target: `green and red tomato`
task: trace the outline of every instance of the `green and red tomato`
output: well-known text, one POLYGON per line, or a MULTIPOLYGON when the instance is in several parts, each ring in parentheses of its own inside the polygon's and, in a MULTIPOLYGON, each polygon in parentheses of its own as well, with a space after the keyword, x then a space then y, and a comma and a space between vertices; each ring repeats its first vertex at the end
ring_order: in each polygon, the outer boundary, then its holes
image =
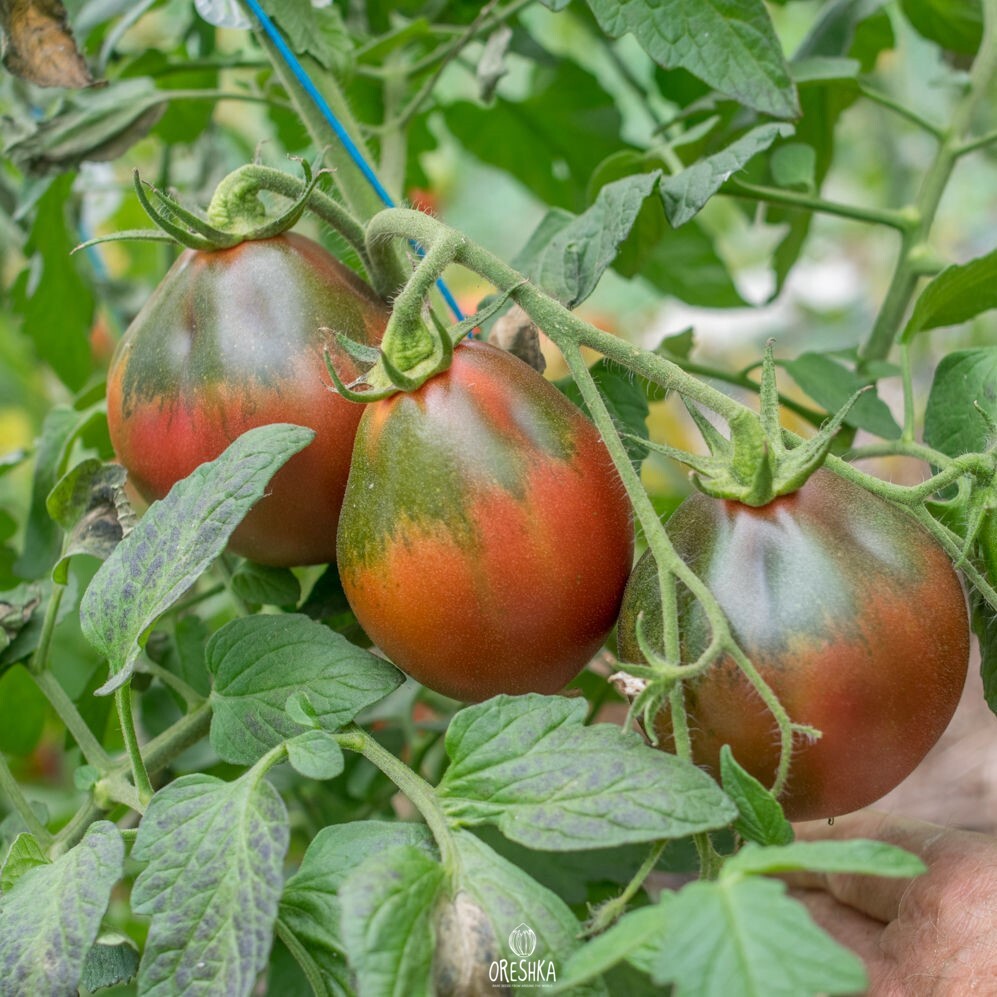
POLYGON ((174 483, 219 454, 245 430, 268 423, 289 422, 313 428, 316 439, 275 475, 268 494, 254 507, 232 537, 231 550, 270 566, 323 563, 334 560, 337 522, 348 473, 354 434, 363 409, 334 393, 326 368, 325 352, 330 350, 347 381, 352 367, 335 342, 338 333, 365 344, 377 343, 388 318, 387 308, 373 290, 314 241, 292 232, 215 251, 184 250, 136 317, 115 353, 108 375, 108 417, 112 443, 132 485, 147 502, 163 497, 174 483))
POLYGON ((481 700, 500 693, 557 692, 577 674, 601 646, 616 619, 633 556, 632 510, 600 434, 580 410, 521 360, 488 344, 470 341, 455 348, 452 366, 411 393, 399 393, 368 406, 361 421, 339 527, 338 566, 346 595, 364 629, 398 666, 432 689, 460 700, 481 700))
MULTIPOLYGON (((678 553, 710 588, 729 621, 733 637, 777 695, 793 721, 817 728, 823 735, 812 743, 801 737, 795 739, 788 784, 781 800, 790 819, 830 818, 871 804, 900 783, 919 763, 945 730, 959 700, 968 668, 969 628, 964 590, 944 550, 907 512, 826 470, 819 471, 798 491, 758 508, 696 494, 685 501, 667 522, 668 533, 678 553)), ((729 743, 737 761, 768 786, 774 781, 779 757, 778 729, 771 713, 733 660, 726 656, 684 687, 694 760, 717 774, 721 747, 729 743)), ((618 630, 621 658, 634 662, 643 660, 635 635, 639 613, 652 646, 662 647, 662 620, 655 562, 645 554, 628 584, 618 630)), ((710 641, 709 625, 701 607, 684 588, 679 593, 683 661, 695 661, 710 641)), ((657 728, 667 747, 671 742, 670 719, 662 712, 657 728)))

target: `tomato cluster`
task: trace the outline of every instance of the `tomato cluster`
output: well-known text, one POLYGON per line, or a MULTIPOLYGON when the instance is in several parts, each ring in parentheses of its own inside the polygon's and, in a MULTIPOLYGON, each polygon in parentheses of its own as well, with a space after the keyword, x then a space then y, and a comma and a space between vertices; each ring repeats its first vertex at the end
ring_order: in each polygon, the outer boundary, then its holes
MULTIPOLYGON (((820 729, 818 741, 796 740, 783 804, 790 819, 830 818, 868 805, 896 786, 915 768, 946 728, 960 697, 968 665, 969 629, 964 591, 945 552, 906 512, 825 469, 816 473, 799 491, 758 508, 697 495, 686 500, 667 523, 675 549, 709 587, 726 616, 734 638, 775 693, 793 721, 820 729)), ((736 759, 766 785, 774 781, 779 755, 778 731, 773 716, 737 665, 726 657, 684 688, 695 760, 717 773, 721 746, 729 743, 736 759)), ((620 653, 627 661, 642 661, 635 632, 640 613, 651 645, 662 646, 662 616, 655 564, 647 555, 636 566, 625 596, 618 632, 620 653)), ((702 607, 683 590, 679 605, 683 661, 696 660, 712 636, 702 607)), ((670 724, 662 713, 658 732, 668 746, 671 736, 670 724)))
MULTIPOLYGON (((316 440, 284 467, 232 538, 232 550, 273 566, 337 561, 344 590, 361 625, 393 661, 428 687, 459 700, 481 700, 500 693, 558 692, 587 664, 619 618, 619 650, 625 661, 642 661, 635 630, 640 616, 651 643, 663 641, 655 562, 645 555, 631 574, 634 538, 630 504, 602 439, 582 411, 520 359, 486 344, 467 340, 455 349, 451 367, 418 387, 363 406, 331 391, 324 360, 340 333, 365 345, 378 342, 389 314, 385 305, 368 286, 308 238, 287 234, 222 250, 184 252, 134 321, 112 360, 107 383, 111 439, 135 489, 152 501, 252 426, 279 421, 311 426, 316 440)), ((943 550, 901 510, 827 471, 819 471, 798 491, 757 508, 698 495, 686 501, 667 524, 676 549, 713 592, 737 641, 795 721, 821 730, 818 742, 797 739, 783 801, 790 818, 830 817, 871 803, 906 776, 936 741, 955 709, 966 672, 969 630, 963 588, 943 550)), ((760 780, 772 783, 779 758, 776 720, 735 662, 725 657, 685 687, 694 759, 716 772, 723 744, 760 780)), ((712 637, 701 605, 683 590, 680 600, 682 660, 693 661, 712 637)), ((658 732, 668 746, 672 730, 663 718, 658 732)), ((348 375, 349 358, 338 353, 339 370, 348 375)))

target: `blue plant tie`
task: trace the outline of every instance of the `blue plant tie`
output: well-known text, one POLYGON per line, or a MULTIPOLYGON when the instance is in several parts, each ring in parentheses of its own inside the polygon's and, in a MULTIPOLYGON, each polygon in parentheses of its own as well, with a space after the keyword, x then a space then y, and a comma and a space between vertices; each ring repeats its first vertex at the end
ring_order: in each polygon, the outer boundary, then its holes
MULTIPOLYGON (((276 26, 257 0, 245 0, 246 5, 252 12, 310 99, 333 130, 350 157, 386 207, 396 207, 394 201, 376 174, 294 53, 286 43, 276 26)), ((458 321, 464 318, 463 311, 441 277, 436 283, 442 297, 458 321)), ((416 243, 412 243, 414 249, 420 257, 424 255, 424 249, 416 243)))

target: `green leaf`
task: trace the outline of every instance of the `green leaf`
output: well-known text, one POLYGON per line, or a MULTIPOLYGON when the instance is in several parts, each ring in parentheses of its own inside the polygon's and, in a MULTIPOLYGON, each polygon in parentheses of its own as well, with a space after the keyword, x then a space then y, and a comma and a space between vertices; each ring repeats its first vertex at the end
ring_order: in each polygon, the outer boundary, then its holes
POLYGON ((352 63, 353 44, 338 8, 331 4, 317 5, 308 0, 285 0, 274 9, 273 16, 285 33, 292 48, 298 55, 310 55, 325 69, 334 71, 339 75, 345 75, 352 63))
MULTIPOLYGON (((866 383, 853 371, 826 354, 805 352, 794 359, 782 362, 784 368, 807 395, 831 413, 836 412, 866 383)), ((901 434, 901 430, 888 407, 875 393, 874 389, 862 394, 844 418, 847 425, 867 430, 886 439, 897 439, 901 434)))
POLYGON ((696 220, 676 230, 669 228, 662 204, 648 201, 632 236, 633 245, 628 241, 614 266, 614 270, 627 277, 639 276, 663 294, 669 294, 691 305, 713 308, 743 307, 745 303, 732 280, 726 265, 717 253, 712 239, 696 220))
POLYGON ((723 790, 739 809, 739 817, 734 823, 735 830, 746 840, 765 845, 786 845, 793 841, 794 833, 777 800, 762 783, 740 766, 735 759, 728 744, 721 749, 721 773, 723 790))
POLYGON ((677 228, 692 219, 723 184, 757 154, 767 149, 780 137, 785 138, 794 132, 793 126, 787 124, 767 123, 755 127, 728 146, 676 174, 666 177, 661 181, 660 190, 667 216, 672 226, 677 228))
POLYGON ((552 211, 543 219, 513 264, 566 306, 572 310, 594 291, 600 279, 616 258, 618 247, 627 238, 645 201, 652 192, 661 175, 660 171, 624 177, 601 188, 594 204, 578 217, 559 211, 552 211))
MULTIPOLYGON (((6 145, 5 153, 22 169, 29 173, 41 174, 71 170, 84 161, 109 161, 115 159, 148 133, 163 113, 169 94, 156 89, 148 77, 113 81, 68 94, 59 112, 35 126, 33 132, 6 145)), ((57 298, 50 304, 65 316, 64 301, 78 302, 77 298, 57 298)), ((71 183, 72 177, 68 175, 55 183, 71 183)), ((86 296, 81 300, 91 302, 89 290, 84 288, 86 296)))
POLYGON ((62 478, 49 495, 46 503, 49 514, 66 532, 61 557, 53 570, 53 579, 59 584, 65 584, 68 578, 70 557, 79 554, 87 554, 105 560, 121 540, 135 525, 136 517, 125 493, 126 470, 118 464, 105 464, 93 457, 80 463, 62 478))
POLYGON ((106 935, 100 937, 87 956, 81 976, 81 988, 88 993, 129 982, 137 975, 139 961, 139 953, 130 939, 119 935, 106 935))
POLYGON ((246 602, 256 606, 268 605, 283 607, 296 606, 301 596, 300 582, 290 569, 263 565, 252 562, 243 562, 232 577, 232 586, 234 593, 246 602))
POLYGON ((239 764, 250 764, 276 745, 306 730, 284 710, 289 697, 300 690, 306 693, 318 723, 327 731, 335 731, 354 718, 361 710, 387 695, 401 684, 404 677, 393 665, 348 642, 343 636, 301 615, 259 615, 230 621, 211 638, 206 649, 207 667, 215 678, 211 698, 213 709, 210 739, 213 747, 224 760, 239 764))
POLYGON ((339 996, 354 993, 341 933, 341 911, 339 890, 346 878, 367 859, 403 846, 420 847, 429 854, 434 854, 431 835, 424 824, 371 821, 355 821, 323 828, 312 840, 297 871, 286 883, 279 907, 279 923, 283 934, 289 932, 296 947, 300 947, 313 962, 330 994, 339 996))
POLYGON ((437 907, 446 887, 446 874, 442 866, 422 850, 411 846, 402 846, 367 860, 343 882, 339 892, 342 909, 341 922, 344 944, 358 981, 358 990, 366 997, 392 997, 396 995, 433 993, 432 976, 434 956, 434 919, 437 907))
POLYGON ((649 974, 658 984, 674 984, 673 997, 809 997, 861 993, 868 983, 861 959, 837 943, 814 924, 804 906, 786 896, 786 885, 775 880, 753 877, 734 881, 698 882, 686 886, 663 907, 660 933, 630 955, 630 961, 649 974))
POLYGON ((0 874, 0 893, 5 894, 9 892, 17 881, 30 869, 49 864, 49 860, 32 834, 23 832, 16 836, 4 860, 2 870, 0 874))
POLYGON ((773 180, 777 186, 785 188, 809 192, 815 190, 816 164, 816 153, 812 146, 797 141, 778 146, 771 155, 769 165, 773 180))
POLYGON ((826 873, 844 873, 902 878, 915 876, 925 871, 925 865, 919 858, 895 846, 873 840, 854 839, 845 841, 800 841, 781 846, 764 847, 751 843, 746 844, 738 853, 726 861, 720 879, 749 875, 783 873, 792 871, 809 870, 826 873))
POLYGON ((48 710, 47 700, 25 668, 19 665, 13 667, 0 678, 0 751, 15 755, 25 756, 33 751, 41 739, 48 710))
MULTIPOLYGON (((527 961, 543 964, 534 971, 548 981, 559 976, 565 960, 578 948, 581 925, 563 900, 469 832, 459 831, 454 835, 461 861, 460 892, 473 903, 466 908, 463 919, 456 915, 449 934, 438 925, 437 958, 448 958, 456 974, 460 979, 455 952, 460 938, 464 939, 466 947, 460 967, 466 974, 474 966, 486 976, 492 961, 515 961, 522 957, 512 947, 511 935, 524 925, 533 935, 535 946, 527 961)), ((602 985, 598 983, 571 991, 580 997, 607 993, 602 985)))
POLYGON ((947 267, 925 287, 916 301, 911 316, 903 333, 904 340, 908 340, 917 333, 939 327, 956 325, 967 321, 984 312, 997 307, 997 249, 965 264, 958 264, 947 267))
POLYGON ((44 420, 36 451, 32 485, 31 502, 25 533, 23 552, 15 564, 15 572, 22 578, 35 579, 48 574, 60 555, 62 540, 60 530, 48 512, 47 497, 58 481, 65 452, 74 437, 79 421, 79 413, 67 406, 58 405, 49 410, 44 420))
POLYGON ((176 484, 162 501, 153 503, 141 521, 97 571, 81 602, 81 621, 84 634, 93 647, 108 659, 112 677, 97 692, 106 695, 128 680, 142 651, 142 646, 152 626, 189 588, 223 550, 229 538, 251 507, 261 498, 271 477, 290 457, 310 442, 315 433, 302 427, 279 424, 251 429, 230 445, 220 457, 197 468, 191 475, 176 484))
POLYGON ((586 943, 570 955, 554 988, 553 993, 575 993, 578 987, 601 976, 643 946, 653 942, 665 930, 667 906, 673 898, 672 894, 664 892, 658 904, 629 911, 605 932, 586 943))
POLYGON ((516 697, 500 696, 456 713, 446 734, 446 750, 452 761, 436 791, 449 818, 465 825, 494 823, 508 839, 541 850, 573 850, 676 837, 724 826, 737 816, 736 809, 707 774, 675 756, 650 748, 639 736, 610 724, 584 725, 586 702, 532 694, 516 697))
POLYGON ((300 774, 311 779, 324 780, 334 778, 344 770, 344 758, 338 742, 330 735, 324 731, 312 730, 299 735, 289 740, 286 745, 289 764, 300 774))
POLYGON ((198 990, 235 995, 249 995, 267 961, 282 887, 282 865, 289 839, 287 811, 274 786, 252 770, 231 784, 203 774, 183 776, 155 794, 142 819, 131 857, 146 864, 135 881, 131 899, 134 912, 152 917, 139 972, 139 992, 157 997, 198 990))
POLYGON ((34 343, 38 356, 53 369, 61 381, 72 391, 80 390, 89 375, 92 364, 88 337, 93 315, 93 291, 79 271, 80 261, 69 254, 78 241, 67 217, 67 207, 71 195, 73 176, 67 173, 54 181, 38 201, 25 252, 30 255, 30 263, 15 284, 13 297, 23 318, 24 330, 34 343))
POLYGON ((622 119, 614 99, 603 89, 596 78, 568 59, 559 59, 552 68, 540 70, 528 97, 516 103, 499 96, 487 108, 470 102, 458 102, 443 108, 447 129, 458 138, 474 135, 472 152, 477 158, 510 174, 545 203, 578 212, 586 208, 586 187, 598 164, 619 150, 622 119), (552 170, 551 163, 563 164, 563 170, 552 170), (542 155, 533 154, 537 148, 544 150, 542 155), (558 127, 550 127, 555 119, 558 127))
POLYGON ((937 364, 925 412, 924 438, 928 445, 952 457, 971 452, 983 452, 991 443, 987 422, 980 409, 997 422, 997 346, 951 352, 937 364))
POLYGON ((713 0, 709 4, 696 0, 587 0, 603 31, 616 38, 630 32, 651 58, 664 69, 681 67, 721 92, 756 110, 782 118, 794 117, 799 111, 795 91, 781 47, 762 0, 713 0))
POLYGON ((75 994, 87 955, 95 941, 114 886, 123 872, 124 844, 118 829, 109 821, 98 821, 90 826, 80 843, 51 863, 27 869, 0 898, 0 978, 5 993, 38 995, 75 994))
MULTIPOLYGON (((647 419, 650 410, 645 390, 628 370, 601 358, 590 369, 593 379, 617 426, 624 432, 645 440, 649 438, 647 419)), ((556 384, 560 390, 586 412, 587 410, 578 387, 572 379, 568 378, 556 384)), ((631 460, 638 469, 648 451, 637 440, 626 438, 624 443, 631 460)))
POLYGON ((905 17, 920 35, 944 49, 967 55, 975 55, 981 43, 983 28, 983 13, 981 0, 901 0, 900 6, 905 17))

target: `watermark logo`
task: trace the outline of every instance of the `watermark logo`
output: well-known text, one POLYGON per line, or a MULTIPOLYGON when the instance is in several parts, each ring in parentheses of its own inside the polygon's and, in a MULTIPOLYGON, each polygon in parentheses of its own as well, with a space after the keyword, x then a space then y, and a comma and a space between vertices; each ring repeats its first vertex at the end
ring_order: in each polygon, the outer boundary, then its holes
POLYGON ((536 949, 537 941, 535 932, 525 923, 520 923, 511 933, 509 937, 509 947, 514 954, 522 959, 528 959, 536 949))
POLYGON ((537 947, 538 939, 533 929, 525 923, 520 923, 511 932, 508 939, 508 947, 516 958, 493 960, 489 967, 489 980, 494 984, 508 985, 513 983, 518 988, 541 987, 556 982, 556 969, 553 961, 546 959, 532 959, 537 947))

